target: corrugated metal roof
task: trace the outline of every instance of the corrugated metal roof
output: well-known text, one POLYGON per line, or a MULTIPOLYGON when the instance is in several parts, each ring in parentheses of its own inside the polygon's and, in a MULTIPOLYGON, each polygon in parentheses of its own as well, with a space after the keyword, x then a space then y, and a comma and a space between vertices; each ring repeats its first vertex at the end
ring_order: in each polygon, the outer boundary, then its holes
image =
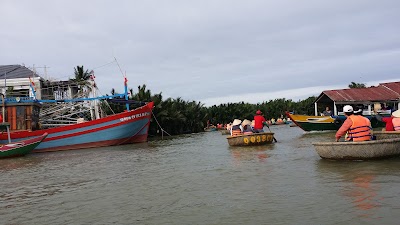
POLYGON ((25 67, 26 66, 16 65, 4 65, 0 66, 0 79, 5 79, 5 75, 7 79, 23 78, 36 77, 41 77, 35 73, 31 70, 25 67))
POLYGON ((400 82, 392 82, 390 83, 382 83, 375 87, 361 88, 342 89, 334 90, 329 90, 323 91, 317 99, 316 102, 320 99, 325 95, 333 101, 338 102, 375 102, 396 101, 400 101, 400 82))
POLYGON ((389 89, 392 91, 393 91, 399 95, 400 95, 399 92, 400 94, 400 82, 392 82, 390 83, 381 83, 380 85, 389 89))

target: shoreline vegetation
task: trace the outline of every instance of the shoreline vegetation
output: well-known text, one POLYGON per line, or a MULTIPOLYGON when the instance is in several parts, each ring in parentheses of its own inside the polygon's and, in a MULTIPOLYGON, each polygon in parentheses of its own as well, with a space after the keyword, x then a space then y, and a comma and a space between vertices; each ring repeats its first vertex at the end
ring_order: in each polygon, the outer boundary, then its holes
MULTIPOLYGON (((227 103, 205 107, 203 103, 196 101, 186 101, 179 97, 175 99, 171 98, 163 99, 162 93, 154 94, 144 85, 138 86, 137 92, 130 89, 130 93, 135 93, 128 99, 143 102, 154 101, 153 116, 150 125, 149 134, 149 138, 153 139, 157 136, 177 135, 182 134, 203 132, 207 124, 207 120, 211 124, 226 124, 231 122, 235 119, 247 119, 252 120, 256 111, 261 110, 265 118, 268 119, 285 117, 285 112, 288 111, 300 114, 313 114, 314 110, 313 103, 317 97, 313 96, 303 100, 295 102, 293 100, 283 98, 271 100, 256 104, 242 102, 236 103, 227 103)), ((110 103, 111 109, 116 113, 125 110, 124 105, 110 103)), ((116 94, 113 88, 110 94, 116 94)))

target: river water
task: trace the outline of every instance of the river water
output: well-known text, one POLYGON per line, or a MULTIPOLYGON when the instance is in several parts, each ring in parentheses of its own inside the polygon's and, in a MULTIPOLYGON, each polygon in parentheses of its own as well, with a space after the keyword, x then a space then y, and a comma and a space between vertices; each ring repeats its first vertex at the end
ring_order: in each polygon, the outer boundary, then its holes
POLYGON ((400 158, 372 161, 331 161, 320 159, 311 143, 318 141, 334 141, 334 133, 305 133, 300 128, 281 125, 271 127, 278 142, 267 146, 249 147, 229 147, 226 137, 218 132, 209 132, 181 136, 139 144, 93 149, 47 153, 37 153, 18 158, 0 160, 0 224, 169 224, 400 224, 400 158))

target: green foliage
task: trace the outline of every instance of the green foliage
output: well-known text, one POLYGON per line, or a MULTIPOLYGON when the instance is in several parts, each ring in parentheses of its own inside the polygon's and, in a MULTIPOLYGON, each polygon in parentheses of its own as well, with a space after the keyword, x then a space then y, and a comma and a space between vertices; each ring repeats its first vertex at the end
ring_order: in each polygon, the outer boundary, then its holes
POLYGON ((366 84, 362 83, 358 83, 352 82, 347 86, 350 88, 366 88, 366 84))
MULTIPOLYGON (((285 99, 277 99, 264 102, 260 104, 253 104, 241 102, 239 103, 231 103, 221 104, 217 106, 206 107, 201 102, 191 101, 186 101, 179 97, 175 99, 169 98, 163 100, 162 93, 152 94, 150 90, 147 90, 146 85, 137 86, 136 94, 131 88, 129 92, 133 93, 130 99, 142 102, 154 102, 153 115, 150 126, 149 135, 161 135, 161 128, 172 135, 187 133, 195 133, 203 131, 206 126, 208 120, 215 125, 219 123, 225 124, 231 122, 236 118, 243 120, 244 119, 252 120, 257 110, 261 110, 267 119, 275 118, 276 119, 282 116, 286 117, 285 112, 287 111, 294 112, 298 114, 305 114, 312 115, 314 111, 313 103, 317 97, 310 97, 302 101, 296 102, 285 99)), ((106 113, 117 113, 125 110, 125 105, 121 105, 110 103, 110 106, 106 113)), ((113 88, 111 94, 116 94, 113 88)), ((130 107, 135 107, 135 104, 130 107)))
POLYGON ((262 111, 265 118, 270 119, 274 118, 276 119, 282 116, 286 118, 286 112, 294 112, 298 114, 303 114, 312 115, 314 110, 313 102, 315 101, 316 97, 310 97, 302 101, 296 102, 284 98, 272 100, 258 104, 253 104, 241 102, 242 103, 235 103, 221 104, 218 106, 215 105, 208 108, 209 119, 213 124, 220 123, 227 123, 231 122, 235 119, 239 119, 243 120, 245 119, 252 120, 254 117, 256 111, 258 110, 262 111))

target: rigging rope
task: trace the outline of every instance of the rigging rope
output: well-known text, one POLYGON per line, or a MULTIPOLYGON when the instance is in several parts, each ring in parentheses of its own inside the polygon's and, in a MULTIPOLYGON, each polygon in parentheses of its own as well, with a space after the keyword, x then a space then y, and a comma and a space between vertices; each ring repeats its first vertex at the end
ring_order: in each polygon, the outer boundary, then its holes
MULTIPOLYGON (((162 132, 164 132, 170 136, 172 136, 170 134, 163 129, 155 116, 153 112, 153 110, 151 110, 151 112, 155 120, 162 132)), ((162 134, 163 136, 163 133, 162 134)))

